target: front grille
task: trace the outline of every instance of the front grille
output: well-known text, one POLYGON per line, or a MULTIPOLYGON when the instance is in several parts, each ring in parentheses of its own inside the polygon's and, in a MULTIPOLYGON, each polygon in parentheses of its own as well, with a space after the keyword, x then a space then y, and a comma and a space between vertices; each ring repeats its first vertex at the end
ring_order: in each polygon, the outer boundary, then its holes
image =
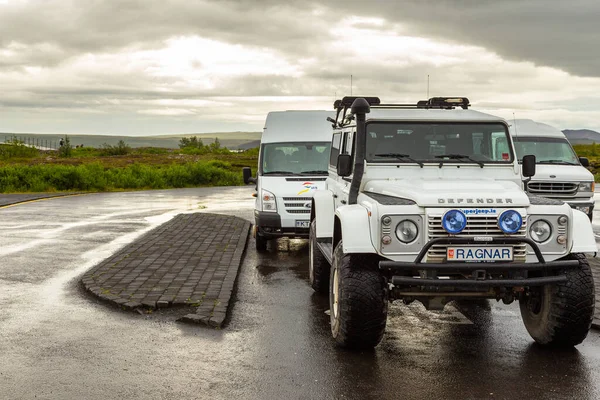
POLYGON ((528 188, 531 193, 539 195, 552 196, 565 196, 577 194, 578 184, 574 183, 564 182, 531 182, 528 184, 528 188))
MULTIPOLYGON (((472 215, 467 217, 467 224, 464 230, 460 234, 455 236, 460 238, 477 236, 506 237, 505 233, 501 231, 497 224, 497 216, 474 216, 472 215)), ((449 236, 442 226, 442 216, 428 216, 428 236, 429 240, 445 237, 449 236)), ((446 259, 447 245, 434 245, 429 250, 427 256, 428 262, 442 262, 446 259)), ((513 252, 515 261, 525 261, 527 250, 527 244, 513 245, 513 252)), ((521 229, 510 237, 525 237, 527 230, 527 218, 524 216, 521 229)))
POLYGON ((311 209, 311 203, 312 197, 283 197, 284 204, 286 212, 290 214, 309 214, 311 209), (308 207, 306 206, 308 203, 308 207))

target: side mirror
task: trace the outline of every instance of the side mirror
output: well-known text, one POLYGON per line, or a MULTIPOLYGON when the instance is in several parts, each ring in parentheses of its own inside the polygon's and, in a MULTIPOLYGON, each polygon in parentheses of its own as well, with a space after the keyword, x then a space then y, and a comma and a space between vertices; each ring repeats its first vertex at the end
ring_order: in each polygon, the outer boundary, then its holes
POLYGON ((256 183, 256 179, 252 177, 251 168, 249 167, 243 167, 242 170, 243 176, 243 180, 245 184, 254 183, 256 183))
POLYGON ((536 172, 536 159, 535 155, 527 155, 523 157, 522 162, 522 175, 526 178, 530 178, 534 176, 536 172))
POLYGON ((346 154, 342 154, 338 156, 337 163, 337 174, 340 176, 345 177, 349 176, 352 172, 352 158, 350 155, 346 154))
POLYGON ((590 166, 589 159, 585 157, 579 157, 579 161, 583 167, 587 167, 586 168, 590 166))

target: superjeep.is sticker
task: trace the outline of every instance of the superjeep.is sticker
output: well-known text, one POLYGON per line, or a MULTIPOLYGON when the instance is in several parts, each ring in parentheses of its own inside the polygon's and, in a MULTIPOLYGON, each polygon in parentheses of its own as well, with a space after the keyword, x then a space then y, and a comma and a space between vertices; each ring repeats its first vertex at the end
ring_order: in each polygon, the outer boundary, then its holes
POLYGON ((477 209, 463 209, 459 210, 461 211, 466 215, 497 215, 498 213, 497 209, 491 208, 479 208, 477 209))
POLYGON ((311 190, 316 190, 319 188, 312 182, 305 182, 301 185, 305 188, 299 192, 298 191, 298 195, 300 195, 310 191, 311 190))

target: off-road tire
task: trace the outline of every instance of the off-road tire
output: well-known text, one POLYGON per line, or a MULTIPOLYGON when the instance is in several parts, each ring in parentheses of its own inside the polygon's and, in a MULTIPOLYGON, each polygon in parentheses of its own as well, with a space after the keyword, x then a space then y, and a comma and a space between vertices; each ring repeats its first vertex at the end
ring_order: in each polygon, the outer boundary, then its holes
POLYGON ((268 240, 257 232, 256 233, 255 238, 256 250, 259 252, 266 252, 267 250, 267 246, 268 240))
POLYGON ((317 245, 316 228, 316 221, 314 220, 310 223, 309 240, 309 282, 314 291, 321 293, 328 293, 329 288, 330 270, 330 266, 328 261, 322 253, 317 245))
POLYGON ((330 294, 330 312, 332 336, 339 346, 355 349, 367 349, 375 347, 382 339, 386 327, 388 304, 388 293, 385 279, 378 271, 376 261, 368 255, 350 254, 344 255, 342 241, 340 241, 334 251, 331 269, 329 290, 330 294), (334 305, 335 295, 334 291, 337 280, 338 306, 334 305))
POLYGON ((595 302, 594 283, 592 273, 587 258, 582 254, 571 254, 563 259, 579 260, 579 268, 575 268, 566 270, 567 282, 530 289, 529 294, 520 297, 520 310, 526 329, 534 340, 540 344, 561 347, 570 347, 580 344, 586 337, 591 327, 594 314, 595 302))

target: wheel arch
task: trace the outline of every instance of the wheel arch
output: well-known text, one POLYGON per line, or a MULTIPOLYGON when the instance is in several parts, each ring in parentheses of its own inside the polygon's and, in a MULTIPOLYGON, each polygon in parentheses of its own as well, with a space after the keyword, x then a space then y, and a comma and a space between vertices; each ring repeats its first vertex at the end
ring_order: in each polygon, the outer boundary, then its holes
POLYGON ((345 254, 354 253, 378 253, 372 243, 370 224, 368 212, 362 205, 349 205, 338 208, 335 213, 334 230, 334 247, 343 237, 343 250, 345 254), (338 228, 337 237, 335 229, 336 225, 338 228))

